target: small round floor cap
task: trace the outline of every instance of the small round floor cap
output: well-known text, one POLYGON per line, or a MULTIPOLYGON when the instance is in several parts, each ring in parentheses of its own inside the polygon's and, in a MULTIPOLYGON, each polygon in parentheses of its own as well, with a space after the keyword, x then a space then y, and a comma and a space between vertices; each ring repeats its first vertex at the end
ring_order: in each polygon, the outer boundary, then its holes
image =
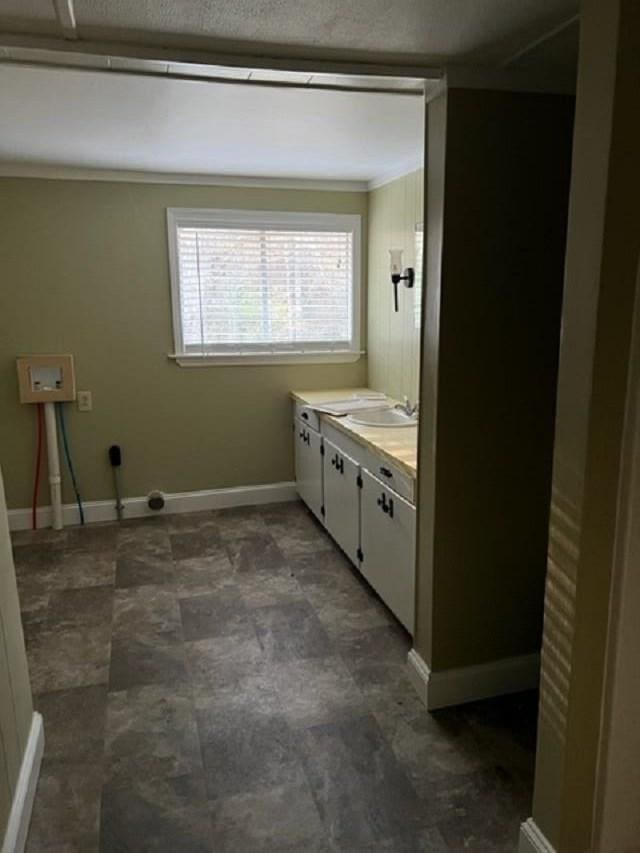
POLYGON ((152 491, 148 496, 148 505, 151 510, 157 511, 163 509, 165 505, 165 499, 163 494, 159 491, 152 491))

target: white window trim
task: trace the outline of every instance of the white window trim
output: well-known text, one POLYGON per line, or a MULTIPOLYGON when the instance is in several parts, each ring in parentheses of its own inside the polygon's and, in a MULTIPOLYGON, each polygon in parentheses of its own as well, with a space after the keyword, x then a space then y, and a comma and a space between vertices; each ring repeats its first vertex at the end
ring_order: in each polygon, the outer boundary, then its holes
POLYGON ((193 367, 233 365, 312 363, 347 363, 357 361, 364 353, 360 348, 361 318, 361 215, 347 214, 197 208, 167 208, 167 221, 174 347, 174 352, 168 356, 181 366, 193 367), (264 351, 250 350, 243 352, 237 350, 203 353, 185 352, 182 332, 177 241, 176 236, 178 226, 205 227, 217 223, 221 225, 262 228, 272 226, 284 226, 293 230, 306 226, 321 230, 344 230, 352 233, 352 345, 349 349, 332 347, 292 349, 282 346, 264 351))

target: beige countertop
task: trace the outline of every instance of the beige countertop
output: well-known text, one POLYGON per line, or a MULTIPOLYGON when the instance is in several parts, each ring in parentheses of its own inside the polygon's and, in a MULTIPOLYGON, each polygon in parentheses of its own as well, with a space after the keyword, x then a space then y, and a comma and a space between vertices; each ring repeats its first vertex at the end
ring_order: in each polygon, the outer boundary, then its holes
MULTIPOLYGON (((415 479, 417 475, 417 427, 369 427, 356 424, 349 419, 320 414, 321 419, 325 420, 360 444, 372 450, 389 461, 398 465, 410 476, 415 479)), ((292 391, 291 395, 294 400, 306 405, 320 404, 331 401, 345 400, 361 393, 372 393, 370 389, 362 388, 349 388, 345 389, 320 391, 292 391)))

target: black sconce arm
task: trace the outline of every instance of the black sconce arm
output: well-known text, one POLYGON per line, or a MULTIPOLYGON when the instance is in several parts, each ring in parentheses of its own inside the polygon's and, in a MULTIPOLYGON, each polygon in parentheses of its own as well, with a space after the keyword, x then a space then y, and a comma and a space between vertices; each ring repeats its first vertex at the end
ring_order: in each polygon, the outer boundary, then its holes
POLYGON ((391 279, 394 289, 394 310, 397 314, 399 310, 398 291, 398 286, 400 282, 405 282, 405 287, 409 289, 414 287, 415 277, 415 272, 413 268, 409 267, 405 269, 403 276, 398 273, 392 273, 391 279))

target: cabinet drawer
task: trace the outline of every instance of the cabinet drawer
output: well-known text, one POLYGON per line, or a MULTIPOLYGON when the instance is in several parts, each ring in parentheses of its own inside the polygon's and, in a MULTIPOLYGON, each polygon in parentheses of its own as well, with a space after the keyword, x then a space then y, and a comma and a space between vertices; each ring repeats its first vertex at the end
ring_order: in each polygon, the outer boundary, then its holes
POLYGON ((384 483, 385 487, 394 491, 411 503, 415 503, 415 480, 398 465, 389 462, 381 456, 360 444, 327 421, 322 423, 322 433, 324 437, 332 442, 342 452, 349 456, 363 468, 384 483))
POLYGON ((362 462, 362 466, 368 470, 373 476, 384 484, 386 488, 390 489, 413 504, 415 503, 414 496, 415 482, 413 478, 397 465, 392 463, 368 450, 364 448, 365 458, 362 462))
POLYGON ((307 427, 319 432, 320 430, 320 420, 318 414, 310 407, 298 402, 294 402, 294 417, 302 421, 307 427))

